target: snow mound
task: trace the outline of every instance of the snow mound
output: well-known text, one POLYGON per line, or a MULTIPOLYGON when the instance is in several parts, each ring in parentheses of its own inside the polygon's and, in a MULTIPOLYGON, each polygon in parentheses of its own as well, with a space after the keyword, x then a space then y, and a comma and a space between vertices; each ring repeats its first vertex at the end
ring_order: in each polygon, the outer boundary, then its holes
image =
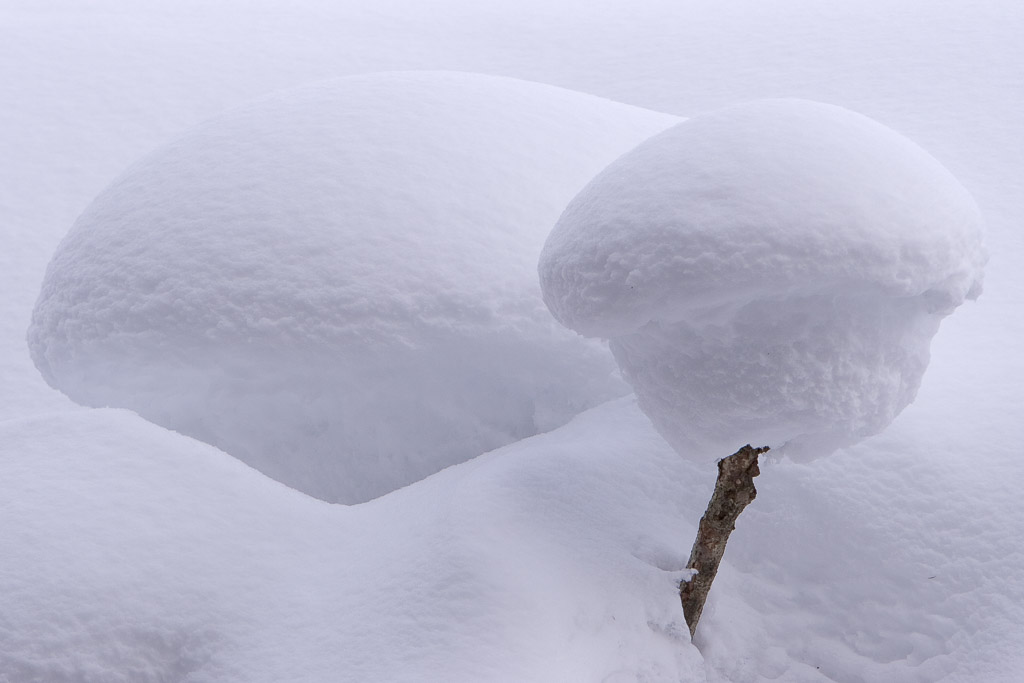
POLYGON ((933 157, 899 134, 863 116, 833 106, 797 100, 768 100, 736 106, 691 119, 641 144, 603 171, 568 205, 544 247, 539 268, 544 299, 557 319, 583 334, 607 338, 622 369, 656 426, 680 452, 696 458, 723 457, 747 442, 782 447, 796 458, 825 454, 882 430, 913 400, 929 358, 929 345, 942 317, 980 293, 984 253, 979 210, 966 190, 933 157))
POLYGON ((373 498, 497 446, 558 426, 581 410, 628 391, 605 347, 558 327, 543 306, 534 268, 549 225, 588 179, 626 150, 679 119, 553 87, 502 78, 456 73, 393 73, 347 78, 295 89, 243 106, 197 128, 133 166, 101 194, 78 219, 50 262, 28 335, 32 358, 48 382, 82 405, 128 407, 157 423, 216 445, 280 481, 326 500, 352 503, 373 498))

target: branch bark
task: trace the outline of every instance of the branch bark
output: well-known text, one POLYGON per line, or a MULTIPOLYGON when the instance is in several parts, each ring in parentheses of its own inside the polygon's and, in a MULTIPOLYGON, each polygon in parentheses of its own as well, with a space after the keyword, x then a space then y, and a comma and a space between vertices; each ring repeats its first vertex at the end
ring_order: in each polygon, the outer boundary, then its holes
POLYGON ((753 478, 759 475, 758 456, 768 451, 769 447, 753 448, 748 444, 734 454, 719 461, 716 485, 706 511, 700 522, 696 539, 693 546, 687 567, 698 572, 691 579, 680 584, 680 595, 685 618, 692 638, 694 634, 712 583, 717 573, 729 536, 734 529, 736 520, 741 512, 757 496, 753 478))

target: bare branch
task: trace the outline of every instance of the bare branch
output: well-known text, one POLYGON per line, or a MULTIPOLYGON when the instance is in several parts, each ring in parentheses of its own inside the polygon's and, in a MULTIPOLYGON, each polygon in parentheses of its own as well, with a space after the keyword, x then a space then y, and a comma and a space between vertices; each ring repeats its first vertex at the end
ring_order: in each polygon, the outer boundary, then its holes
POLYGON ((757 496, 753 478, 759 475, 758 456, 768 451, 769 447, 753 448, 748 444, 734 454, 719 461, 716 485, 706 511, 700 522, 696 539, 693 546, 687 567, 697 571, 696 575, 680 584, 680 595, 686 621, 693 637, 711 586, 724 553, 728 537, 734 529, 736 520, 741 512, 757 496))

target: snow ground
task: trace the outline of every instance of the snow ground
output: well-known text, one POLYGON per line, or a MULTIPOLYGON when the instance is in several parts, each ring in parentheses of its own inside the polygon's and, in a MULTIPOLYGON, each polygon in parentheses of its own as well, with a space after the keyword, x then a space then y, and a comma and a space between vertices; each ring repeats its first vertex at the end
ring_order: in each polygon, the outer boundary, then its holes
POLYGON ((1017 681, 1024 675, 1024 517, 1020 495, 1024 368, 1021 257, 1024 62, 1019 45, 1024 9, 1013 1, 826 3, 519 3, 291 3, 286 13, 271 2, 6 2, 0 8, 0 410, 3 534, 0 681, 182 680, 556 680, 1017 681), (758 499, 740 521, 693 650, 680 637, 670 584, 710 490, 712 473, 676 459, 627 400, 605 406, 558 431, 507 447, 366 505, 335 509, 292 493, 216 451, 119 412, 84 411, 44 384, 28 357, 24 335, 47 262, 65 232, 89 201, 130 163, 188 127, 248 98, 311 80, 388 69, 456 69, 537 80, 683 116, 757 97, 794 96, 834 103, 866 114, 908 136, 941 160, 975 196, 988 222, 989 262, 984 296, 943 323, 918 399, 883 435, 817 463, 765 466, 758 499))

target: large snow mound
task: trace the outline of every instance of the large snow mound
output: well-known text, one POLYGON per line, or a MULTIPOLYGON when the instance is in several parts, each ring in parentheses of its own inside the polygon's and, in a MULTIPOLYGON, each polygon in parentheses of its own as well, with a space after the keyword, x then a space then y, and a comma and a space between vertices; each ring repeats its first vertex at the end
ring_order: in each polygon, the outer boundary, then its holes
POLYGON ((79 218, 51 260, 28 333, 32 358, 48 382, 84 405, 127 407, 160 424, 216 445, 282 482, 329 501, 354 502, 370 499, 497 446, 558 426, 583 409, 628 391, 605 347, 558 327, 542 304, 534 267, 546 233, 568 201, 601 167, 679 119, 557 88, 497 77, 430 72, 381 74, 341 79, 287 91, 232 111, 195 129, 133 166, 101 194, 79 218))
POLYGON ((693 118, 641 144, 602 172, 567 207, 545 245, 539 268, 545 300, 558 320, 582 333, 611 339, 613 353, 655 424, 680 452, 700 458, 722 457, 747 442, 782 447, 796 457, 825 454, 882 430, 913 400, 929 358, 929 345, 942 317, 980 292, 985 257, 979 211, 969 194, 941 164, 915 144, 877 122, 839 107, 797 100, 767 100, 740 105, 693 118))

